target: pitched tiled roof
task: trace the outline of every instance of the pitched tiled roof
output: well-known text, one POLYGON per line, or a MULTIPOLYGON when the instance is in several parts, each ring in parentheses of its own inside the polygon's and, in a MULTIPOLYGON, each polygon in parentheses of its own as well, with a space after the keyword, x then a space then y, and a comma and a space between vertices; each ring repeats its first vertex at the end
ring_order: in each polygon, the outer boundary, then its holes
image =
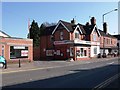
POLYGON ((66 22, 61 20, 62 23, 67 27, 70 32, 73 32, 75 29, 77 25, 79 25, 80 28, 83 34, 86 34, 86 31, 84 29, 82 24, 71 24, 73 23, 66 22))
POLYGON ((70 32, 73 32, 75 28, 73 28, 77 26, 77 25, 64 21, 60 20, 66 27, 70 32))
POLYGON ((53 25, 53 26, 46 27, 45 30, 44 30, 42 35, 51 35, 56 26, 57 25, 53 25))
POLYGON ((86 34, 86 32, 84 28, 84 25, 78 23, 79 26, 83 33, 84 34, 86 34))
POLYGON ((103 31, 99 29, 98 29, 102 37, 103 36, 114 38, 117 38, 112 35, 108 33, 109 34, 105 34, 104 31, 103 31))
POLYGON ((93 29, 95 25, 90 25, 86 26, 84 25, 83 27, 87 35, 90 35, 93 30, 93 29))
MULTIPOLYGON (((0 30, 0 34, 1 33, 4 35, 8 37, 11 37, 9 35, 4 32, 0 30)), ((4 36, 3 35, 3 37, 4 37, 4 36)))

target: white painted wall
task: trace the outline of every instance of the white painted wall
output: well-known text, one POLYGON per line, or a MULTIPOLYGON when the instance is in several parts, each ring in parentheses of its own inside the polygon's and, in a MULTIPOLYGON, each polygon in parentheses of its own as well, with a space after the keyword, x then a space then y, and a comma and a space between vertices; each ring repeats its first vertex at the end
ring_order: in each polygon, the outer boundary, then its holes
POLYGON ((96 57, 100 52, 100 46, 91 46, 91 57, 96 57), (94 48, 97 48, 97 54, 94 54, 94 48))

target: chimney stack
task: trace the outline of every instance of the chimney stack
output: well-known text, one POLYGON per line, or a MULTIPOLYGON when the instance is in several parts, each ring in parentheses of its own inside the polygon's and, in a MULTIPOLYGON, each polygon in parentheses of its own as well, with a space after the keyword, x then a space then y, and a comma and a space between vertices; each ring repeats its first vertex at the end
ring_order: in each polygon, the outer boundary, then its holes
POLYGON ((74 20, 74 17, 72 21, 71 19, 71 23, 74 24, 77 22, 74 20))
POLYGON ((91 25, 96 25, 96 21, 95 17, 92 17, 91 20, 91 25))
POLYGON ((89 22, 86 22, 86 26, 89 26, 90 25, 89 22))
POLYGON ((103 24, 103 30, 105 34, 109 33, 107 31, 107 23, 105 21, 103 24))

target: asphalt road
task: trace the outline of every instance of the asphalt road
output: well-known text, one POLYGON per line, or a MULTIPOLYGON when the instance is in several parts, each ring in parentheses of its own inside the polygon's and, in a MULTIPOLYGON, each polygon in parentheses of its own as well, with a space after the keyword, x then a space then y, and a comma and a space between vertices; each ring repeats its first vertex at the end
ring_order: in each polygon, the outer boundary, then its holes
MULTIPOLYGON (((39 69, 28 71, 22 72, 10 73, 4 74, 2 75, 3 85, 3 90, 6 88, 92 88, 90 89, 99 88, 105 88, 111 86, 112 89, 113 82, 118 82, 114 80, 118 80, 118 74, 120 69, 120 65, 117 59, 114 59, 112 60, 103 61, 99 62, 95 62, 83 64, 77 65, 67 66, 55 68, 44 69, 40 70, 39 69), (112 83, 109 82, 112 81, 112 83)), ((118 88, 118 86, 115 86, 119 84, 115 84, 114 87, 113 88, 118 88)))

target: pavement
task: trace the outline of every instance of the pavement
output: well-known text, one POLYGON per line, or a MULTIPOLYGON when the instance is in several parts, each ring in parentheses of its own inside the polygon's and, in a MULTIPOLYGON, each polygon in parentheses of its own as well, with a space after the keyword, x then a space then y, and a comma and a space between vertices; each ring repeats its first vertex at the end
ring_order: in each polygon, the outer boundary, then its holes
POLYGON ((7 65, 7 69, 2 69, 2 74, 4 74, 18 72, 28 71, 40 69, 44 69, 55 68, 69 66, 81 64, 91 63, 95 62, 99 62, 107 60, 116 59, 120 59, 117 57, 110 57, 106 58, 95 58, 88 60, 84 60, 70 61, 62 61, 64 60, 60 61, 61 60, 57 61, 59 60, 55 61, 51 60, 53 61, 35 61, 31 62, 21 63, 21 67, 19 67, 19 63, 17 64, 9 64, 7 65))

